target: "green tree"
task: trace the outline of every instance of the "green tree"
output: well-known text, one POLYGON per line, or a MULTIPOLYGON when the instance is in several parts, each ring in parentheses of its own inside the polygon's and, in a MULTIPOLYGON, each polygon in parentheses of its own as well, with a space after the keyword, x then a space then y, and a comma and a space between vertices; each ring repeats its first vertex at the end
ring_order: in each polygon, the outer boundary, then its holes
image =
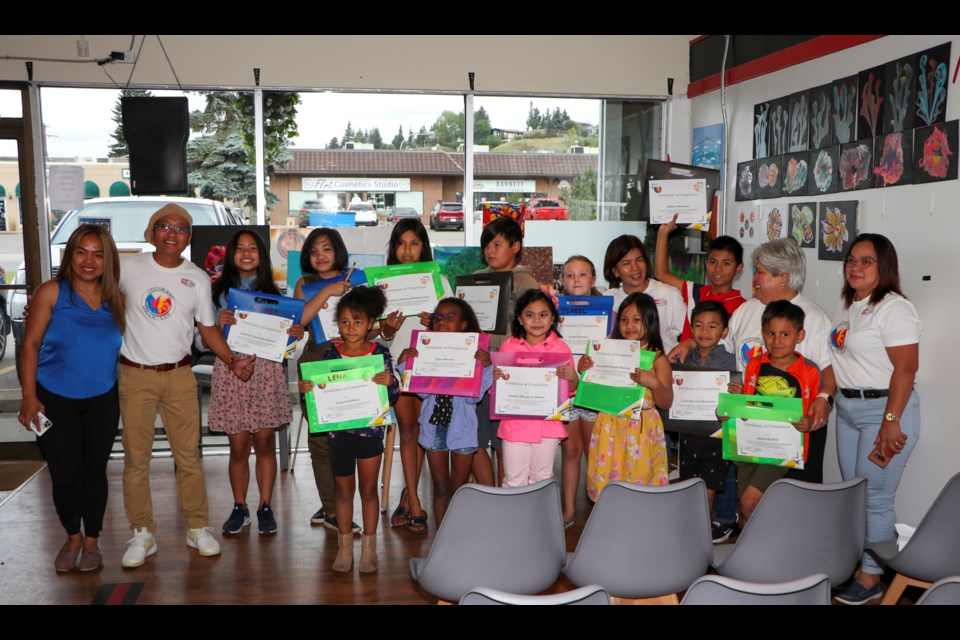
POLYGON ((374 126, 370 131, 368 138, 368 142, 372 143, 375 149, 381 149, 383 146, 383 141, 382 136, 378 128, 374 126))
POLYGON ((332 150, 340 149, 341 147, 336 136, 333 136, 325 148, 332 150))
POLYGON ((402 129, 402 125, 400 125, 398 133, 393 139, 391 145, 396 149, 400 149, 405 139, 403 133, 402 129))
POLYGON ((348 124, 342 137, 342 142, 345 146, 345 143, 355 140, 355 134, 354 130, 350 121, 348 121, 348 124))
POLYGON ((562 189, 559 198, 568 208, 570 220, 593 220, 597 218, 596 212, 597 190, 597 173, 593 170, 587 170, 573 179, 571 186, 567 189, 562 189))
POLYGON ((442 146, 450 148, 455 148, 464 138, 464 118, 463 113, 457 113, 450 111, 444 110, 432 126, 430 130, 436 135, 437 143, 442 146))
POLYGON ((533 103, 531 100, 528 112, 528 117, 526 123, 528 130, 538 129, 542 127, 542 121, 539 109, 534 107, 533 103))
POLYGON ((122 119, 122 108, 121 97, 151 97, 152 93, 148 90, 132 89, 124 89, 118 96, 112 111, 112 119, 116 124, 112 137, 114 142, 109 145, 108 157, 125 157, 129 155, 128 149, 123 130, 122 119))

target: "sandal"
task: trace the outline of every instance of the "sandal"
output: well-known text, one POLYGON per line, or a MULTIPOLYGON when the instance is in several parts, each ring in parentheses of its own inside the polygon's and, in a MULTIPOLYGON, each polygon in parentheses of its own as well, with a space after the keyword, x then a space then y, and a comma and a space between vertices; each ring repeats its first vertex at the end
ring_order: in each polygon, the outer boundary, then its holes
POLYGON ((413 534, 423 535, 427 534, 429 529, 427 524, 428 516, 427 512, 424 510, 420 516, 411 516, 407 528, 413 534))
POLYGON ((391 527, 402 527, 409 526, 411 521, 411 511, 406 507, 402 507, 402 502, 407 490, 404 488, 401 493, 400 502, 391 516, 391 527))

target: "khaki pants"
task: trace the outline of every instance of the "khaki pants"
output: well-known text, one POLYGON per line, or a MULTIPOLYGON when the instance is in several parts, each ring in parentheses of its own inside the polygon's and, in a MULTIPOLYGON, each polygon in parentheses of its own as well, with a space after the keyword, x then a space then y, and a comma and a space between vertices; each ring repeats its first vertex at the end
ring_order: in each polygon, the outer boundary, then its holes
POLYGON ((201 528, 208 524, 208 505, 201 461, 199 455, 200 420, 195 378, 190 367, 185 366, 166 372, 143 370, 121 364, 119 368, 120 409, 123 423, 123 444, 125 455, 123 482, 124 503, 126 514, 132 528, 146 527, 151 532, 155 531, 149 476, 156 417, 158 410, 171 448, 176 466, 176 481, 183 516, 189 528, 201 528))

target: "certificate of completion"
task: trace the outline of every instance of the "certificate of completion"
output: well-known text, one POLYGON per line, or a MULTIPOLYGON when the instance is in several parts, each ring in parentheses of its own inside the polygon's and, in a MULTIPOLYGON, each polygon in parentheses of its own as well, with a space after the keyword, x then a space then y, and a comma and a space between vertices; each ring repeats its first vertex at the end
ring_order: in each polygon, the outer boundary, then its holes
POLYGON ((583 354, 588 343, 592 341, 600 341, 607 337, 607 330, 610 316, 604 315, 583 315, 581 316, 560 316, 561 327, 564 340, 574 354, 583 354))
POLYGON ((231 326, 227 339, 227 343, 234 352, 254 355, 258 357, 277 362, 281 362, 287 349, 289 338, 287 331, 293 324, 293 320, 279 316, 248 311, 237 310, 235 314, 236 324, 231 326))
POLYGON ((439 300, 435 284, 433 273, 415 273, 393 277, 380 281, 374 280, 375 284, 381 288, 387 297, 387 311, 400 310, 403 316, 413 316, 425 311, 431 311, 435 309, 439 300))
POLYGON ((474 378, 477 361, 475 357, 478 347, 479 334, 472 333, 419 332, 415 347, 419 354, 414 361, 412 375, 457 378, 474 378))
POLYGON ((595 365, 585 372, 582 381, 609 386, 634 388, 638 386, 629 376, 640 364, 640 355, 641 349, 638 341, 606 339, 592 342, 589 354, 595 365))
POLYGON ((766 420, 738 418, 736 422, 736 440, 738 455, 762 458, 772 458, 786 460, 803 461, 803 434, 795 429, 792 423, 766 420))
POLYGON ((360 419, 371 419, 380 414, 380 404, 379 385, 369 380, 354 380, 336 383, 319 383, 312 391, 317 413, 317 422, 322 425, 360 419))
POLYGON ((467 302, 473 309, 477 317, 481 331, 494 331, 496 327, 501 287, 494 285, 464 286, 457 286, 456 295, 461 299, 467 302))
POLYGON ((719 394, 726 392, 730 379, 730 372, 722 371, 673 371, 673 382, 674 400, 669 412, 670 420, 702 420, 713 421, 719 430, 719 425, 716 421, 716 413, 719 394))
POLYGON ((707 219, 707 204, 706 183, 705 179, 680 179, 678 180, 650 180, 648 193, 651 224, 658 224, 669 223, 675 214, 679 214, 677 223, 705 223, 707 219))
POLYGON ((339 337, 339 328, 336 321, 335 313, 337 305, 341 297, 339 296, 330 296, 316 316, 319 322, 326 340, 329 340, 335 337, 339 337))
POLYGON ((556 410, 559 388, 559 381, 554 368, 543 368, 500 366, 504 378, 496 380, 495 409, 496 414, 507 414, 526 415, 540 417, 550 414, 556 410))

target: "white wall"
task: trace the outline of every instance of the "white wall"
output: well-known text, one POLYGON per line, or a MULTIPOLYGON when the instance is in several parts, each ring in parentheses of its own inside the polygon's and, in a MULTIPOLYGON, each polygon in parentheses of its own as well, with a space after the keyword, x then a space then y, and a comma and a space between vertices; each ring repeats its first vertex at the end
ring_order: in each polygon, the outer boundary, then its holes
MULTIPOLYGON (((923 322, 917 389, 921 398, 922 427, 920 440, 910 459, 899 489, 896 506, 899 520, 916 525, 946 481, 960 469, 960 417, 956 402, 957 356, 960 352, 955 325, 960 317, 960 298, 953 294, 952 280, 958 271, 957 248, 960 226, 956 202, 960 201, 960 180, 931 185, 903 186, 808 198, 814 200, 860 200, 859 230, 880 233, 889 237, 897 246, 903 290, 916 306, 923 322), (929 274, 931 281, 921 280, 929 274)), ((752 121, 754 104, 815 87, 951 40, 953 64, 960 52, 960 36, 890 36, 727 88, 726 100, 728 117, 727 138, 729 163, 724 174, 728 197, 727 230, 734 229, 734 187, 736 164, 752 158, 752 121)), ((807 283, 803 291, 833 317, 837 307, 842 279, 841 262, 819 262, 816 250, 807 250, 807 283)), ((721 122, 720 93, 716 91, 693 99, 692 122, 694 127, 721 122)), ((960 93, 956 84, 950 84, 946 116, 950 120, 960 117, 960 93)), ((824 471, 830 480, 840 479, 832 436, 824 471)), ((742 289, 749 288, 749 273, 739 281, 742 289)))

